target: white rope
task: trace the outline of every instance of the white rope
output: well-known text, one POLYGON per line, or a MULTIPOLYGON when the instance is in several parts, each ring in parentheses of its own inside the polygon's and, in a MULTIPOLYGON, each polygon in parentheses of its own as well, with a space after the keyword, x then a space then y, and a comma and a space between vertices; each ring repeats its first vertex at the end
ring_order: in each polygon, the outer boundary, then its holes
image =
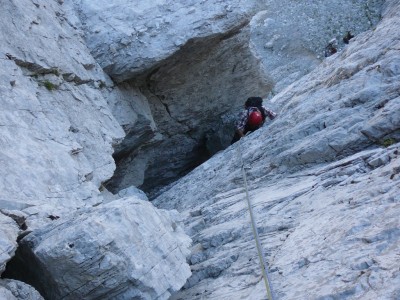
POLYGON ((270 300, 274 300, 271 286, 267 270, 268 268, 262 249, 261 244, 259 237, 255 219, 252 207, 250 200, 248 189, 247 178, 243 159, 242 150, 242 146, 241 139, 239 139, 239 148, 241 167, 245 186, 246 196, 251 222, 253 233, 255 240, 259 258, 262 273, 267 293, 267 298, 270 300))

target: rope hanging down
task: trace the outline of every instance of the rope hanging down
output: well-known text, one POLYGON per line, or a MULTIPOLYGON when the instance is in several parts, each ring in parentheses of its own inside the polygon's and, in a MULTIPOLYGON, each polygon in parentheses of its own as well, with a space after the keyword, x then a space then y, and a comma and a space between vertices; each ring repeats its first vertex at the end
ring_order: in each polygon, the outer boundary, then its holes
POLYGON ((270 300, 274 300, 269 278, 267 270, 268 266, 267 266, 265 258, 262 251, 261 243, 259 237, 255 219, 252 207, 250 200, 248 188, 247 179, 244 163, 242 152, 242 143, 240 138, 239 141, 239 146, 240 160, 243 178, 245 187, 246 195, 247 202, 250 215, 251 223, 254 237, 258 253, 259 259, 260 264, 265 285, 267 293, 267 298, 270 300))

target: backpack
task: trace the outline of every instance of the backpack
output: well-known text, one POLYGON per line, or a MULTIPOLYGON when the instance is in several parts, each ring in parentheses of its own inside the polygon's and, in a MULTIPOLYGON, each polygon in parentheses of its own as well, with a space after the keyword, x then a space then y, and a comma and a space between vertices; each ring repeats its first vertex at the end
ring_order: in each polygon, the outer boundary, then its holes
POLYGON ((247 123, 250 128, 257 128, 261 126, 263 122, 263 117, 260 111, 256 110, 251 112, 250 112, 248 117, 248 121, 247 123))
POLYGON ((256 111, 248 112, 248 120, 247 124, 250 129, 253 130, 258 129, 263 123, 266 118, 266 116, 262 106, 262 101, 263 101, 261 97, 250 97, 246 100, 245 104, 248 109, 252 107, 258 109, 258 111, 256 111))

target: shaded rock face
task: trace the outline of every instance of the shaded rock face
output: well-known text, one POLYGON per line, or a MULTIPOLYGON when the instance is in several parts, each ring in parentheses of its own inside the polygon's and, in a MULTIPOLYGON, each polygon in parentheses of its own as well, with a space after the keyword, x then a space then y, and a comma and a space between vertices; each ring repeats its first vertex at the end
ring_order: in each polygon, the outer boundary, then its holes
POLYGON ((395 299, 399 298, 400 266, 397 257, 399 249, 399 203, 400 123, 399 22, 400 3, 396 1, 386 3, 383 19, 374 30, 359 35, 342 51, 328 58, 311 73, 288 87, 271 100, 278 107, 279 117, 271 124, 246 137, 200 166, 176 183, 152 202, 157 206, 164 208, 177 208, 185 217, 186 230, 194 239, 190 261, 193 274, 184 288, 171 299, 200 299, 204 298, 229 299, 264 299, 266 292, 262 278, 247 208, 240 156, 242 152, 253 207, 263 252, 268 263, 271 281, 277 299, 395 299))
POLYGON ((48 299, 168 299, 172 292, 179 290, 191 273, 185 257, 189 254, 188 247, 192 243, 179 226, 179 217, 177 212, 156 210, 151 203, 135 198, 123 198, 98 208, 83 210, 69 218, 65 218, 39 230, 34 231, 22 240, 16 257, 9 267, 9 276, 18 278, 35 286, 48 299))
POLYGON ((144 180, 140 187, 148 192, 157 187, 165 185, 175 180, 206 160, 213 154, 229 145, 232 137, 233 108, 237 108, 243 105, 243 100, 248 95, 255 92, 263 94, 272 88, 272 83, 262 76, 259 66, 259 62, 252 54, 248 46, 249 32, 248 28, 238 27, 225 34, 192 42, 186 45, 171 58, 142 79, 131 84, 137 85, 149 101, 154 121, 157 125, 160 138, 155 145, 145 146, 129 155, 118 160, 120 154, 116 153, 117 167, 112 183, 119 188, 128 186, 137 179, 139 170, 138 165, 146 161, 146 170, 144 180))
POLYGON ((232 114, 249 94, 264 94, 272 89, 272 84, 261 72, 258 59, 254 57, 249 47, 249 30, 247 26, 252 15, 264 7, 262 1, 249 1, 245 4, 232 1, 226 3, 214 1, 181 5, 175 2, 159 1, 152 4, 134 3, 129 0, 111 4, 101 2, 95 7, 85 1, 74 1, 85 33, 87 42, 94 56, 115 81, 128 81, 133 90, 139 90, 146 96, 151 108, 151 117, 155 122, 156 130, 147 130, 149 124, 135 122, 126 126, 132 129, 134 140, 126 139, 124 150, 117 148, 114 155, 117 165, 117 171, 106 187, 114 192, 133 184, 150 192, 179 178, 207 159, 214 153, 228 146, 232 135, 232 114), (115 10, 119 11, 120 18, 115 18, 115 10), (105 50, 111 44, 114 50, 105 50), (131 152, 127 154, 125 150, 130 148, 131 152), (108 7, 99 11, 100 6, 108 7))

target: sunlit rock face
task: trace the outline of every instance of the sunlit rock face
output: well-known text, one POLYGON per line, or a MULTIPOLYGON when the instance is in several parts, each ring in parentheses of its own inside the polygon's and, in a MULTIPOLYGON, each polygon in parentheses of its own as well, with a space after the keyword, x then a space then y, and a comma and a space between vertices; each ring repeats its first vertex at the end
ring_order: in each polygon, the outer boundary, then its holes
POLYGON ((6 263, 13 257, 15 252, 17 248, 17 244, 16 242, 19 232, 17 224, 9 217, 4 214, 4 212, 0 214, 0 222, 1 226, 0 239, 0 276, 2 272, 3 273, 6 267, 6 263))
MULTIPOLYGON (((59 222, 71 225, 70 233, 78 235, 86 230, 85 220, 89 220, 92 210, 98 209, 91 220, 93 225, 105 219, 110 221, 106 229, 110 230, 114 243, 127 248, 142 234, 159 238, 160 247, 152 249, 155 244, 143 238, 136 242, 142 247, 154 250, 152 257, 153 262, 170 261, 169 270, 160 268, 160 264, 144 263, 147 271, 153 267, 158 276, 155 281, 148 277, 142 296, 150 298, 155 295, 166 298, 172 292, 179 289, 190 274, 185 255, 190 239, 181 232, 178 225, 177 214, 159 211, 148 202, 141 201, 147 210, 141 211, 146 220, 155 222, 146 227, 136 228, 134 237, 117 234, 126 231, 117 224, 132 224, 134 214, 125 215, 129 205, 124 202, 112 218, 108 215, 117 204, 122 195, 111 195, 104 187, 105 181, 112 177, 115 167, 113 155, 115 149, 122 153, 135 149, 135 143, 142 143, 152 138, 155 130, 148 102, 140 92, 122 85, 117 87, 92 56, 74 22, 73 11, 68 10, 63 1, 4 1, 0 14, 0 103, 0 272, 0 299, 43 299, 35 290, 22 282, 6 279, 26 276, 22 270, 26 267, 34 269, 33 280, 27 280, 49 299, 45 291, 63 290, 53 283, 49 266, 67 268, 82 259, 80 251, 69 253, 54 262, 50 258, 63 254, 65 243, 42 247, 48 256, 39 267, 34 265, 39 261, 31 251, 20 256, 23 238, 31 238, 46 228, 55 228, 59 222), (135 131, 138 122, 146 133, 146 138, 136 137, 135 131), (21 266, 13 267, 16 257, 22 261, 21 266), (73 219, 74 213, 81 213, 81 219, 73 219), (103 208, 106 202, 116 201, 114 205, 109 203, 108 209, 103 208), (126 100, 137 99, 134 105, 126 100), (158 235, 165 232, 165 241, 158 235)), ((98 236, 87 234, 83 246, 101 261, 104 232, 99 225, 98 236), (91 238, 98 240, 100 247, 92 247, 91 238)), ((76 287, 82 284, 100 284, 95 277, 90 275, 80 282, 74 275, 66 279, 67 285, 76 287)), ((111 298, 116 292, 112 291, 113 273, 102 273, 102 278, 107 284, 101 293, 111 298)), ((114 267, 113 272, 120 274, 126 265, 112 261, 102 261, 114 267)), ((140 199, 147 198, 132 188, 125 191, 125 195, 140 194, 140 199)), ((104 265, 93 265, 91 271, 98 275, 104 265)), ((126 286, 135 294, 135 283, 129 282, 126 286)), ((60 239, 67 238, 66 232, 56 232, 60 239)), ((114 258, 123 251, 116 245, 114 258)), ((58 280, 65 275, 55 272, 58 280)), ((121 256, 114 261, 123 261, 125 257, 121 256)), ((126 271, 127 281, 133 278, 126 271)), ((79 238, 70 236, 75 241, 79 238)))
POLYGON ((2 42, 0 46, 0 92, 2 109, 0 113, 1 135, 0 145, 1 177, 0 185, 1 193, 1 208, 24 210, 28 215, 28 226, 36 226, 30 218, 42 219, 37 222, 50 221, 45 217, 51 213, 60 214, 65 210, 101 202, 99 188, 102 183, 112 176, 116 164, 112 158, 113 146, 123 139, 124 133, 121 127, 112 114, 101 91, 103 86, 112 86, 112 82, 95 61, 88 50, 82 38, 66 20, 62 6, 55 1, 44 3, 40 1, 6 1, 3 5, 0 13, 2 17, 0 35, 2 42))
POLYGON ((32 287, 22 282, 14 280, 4 279, 6 280, 0 280, 0 298, 10 300, 44 300, 44 298, 32 287))

